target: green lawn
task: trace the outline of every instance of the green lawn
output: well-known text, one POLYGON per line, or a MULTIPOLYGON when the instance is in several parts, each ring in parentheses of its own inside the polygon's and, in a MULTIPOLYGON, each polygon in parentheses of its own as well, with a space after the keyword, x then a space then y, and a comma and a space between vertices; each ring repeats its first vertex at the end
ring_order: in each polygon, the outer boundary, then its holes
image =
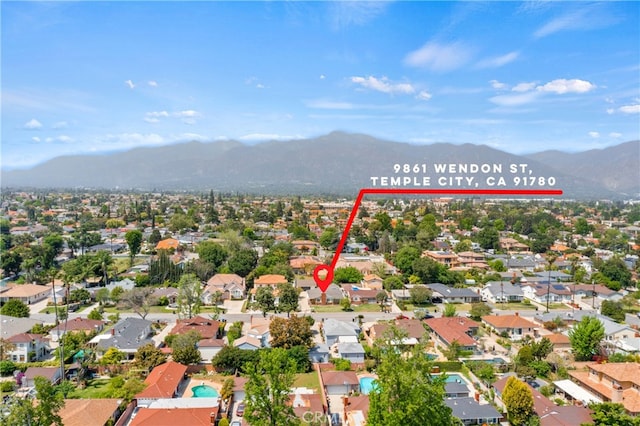
POLYGON ((315 391, 320 391, 320 384, 317 372, 313 371, 309 373, 297 374, 293 386, 296 387, 304 387, 317 390, 315 391))
POLYGON ((86 389, 75 389, 69 396, 69 398, 74 399, 89 399, 104 398, 110 379, 104 379, 95 379, 89 380, 86 389))
MULTIPOLYGON (((536 306, 532 304, 528 304, 516 302, 512 302, 510 303, 495 303, 494 305, 496 309, 505 310, 521 310, 525 309, 534 310, 536 309, 536 306)), ((550 305, 550 308, 552 308, 552 305, 550 305)))
MULTIPOLYGON (((319 313, 323 313, 344 312, 340 305, 313 305, 313 311, 319 313)), ((376 304, 365 304, 361 305, 351 305, 352 312, 381 312, 380 306, 376 304)))

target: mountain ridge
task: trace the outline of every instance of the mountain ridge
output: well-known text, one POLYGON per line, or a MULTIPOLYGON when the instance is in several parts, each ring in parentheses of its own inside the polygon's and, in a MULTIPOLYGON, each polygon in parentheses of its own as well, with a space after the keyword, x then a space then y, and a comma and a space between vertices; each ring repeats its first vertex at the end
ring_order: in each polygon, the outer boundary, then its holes
MULTIPOLYGON (((420 145, 383 140, 369 135, 334 132, 316 138, 281 141, 275 140, 249 146, 234 140, 206 142, 194 141, 156 147, 139 147, 126 151, 102 155, 77 155, 57 157, 30 169, 2 171, 2 187, 127 189, 208 190, 283 194, 318 193, 353 194, 361 188, 371 186, 371 176, 394 176, 393 164, 471 163, 528 164, 535 176, 554 176, 568 198, 628 198, 640 195, 640 141, 632 141, 608 148, 577 153, 559 153, 548 151, 520 156, 504 152, 485 145, 439 143, 420 145)), ((429 175, 433 180, 437 176, 430 171, 429 175)))

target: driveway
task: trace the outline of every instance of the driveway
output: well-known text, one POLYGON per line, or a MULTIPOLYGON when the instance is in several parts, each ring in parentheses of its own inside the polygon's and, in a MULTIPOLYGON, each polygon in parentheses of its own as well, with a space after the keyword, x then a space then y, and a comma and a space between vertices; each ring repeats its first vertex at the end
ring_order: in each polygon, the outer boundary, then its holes
POLYGON ((242 308, 244 304, 245 300, 224 300, 223 305, 224 308, 226 312, 226 314, 238 314, 242 313, 242 308))

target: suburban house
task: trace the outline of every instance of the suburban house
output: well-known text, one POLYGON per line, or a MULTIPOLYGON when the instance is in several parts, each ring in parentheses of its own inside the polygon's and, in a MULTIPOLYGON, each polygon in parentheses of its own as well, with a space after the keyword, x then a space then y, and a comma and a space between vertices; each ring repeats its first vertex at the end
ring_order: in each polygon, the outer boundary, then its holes
MULTIPOLYGON (((589 409, 583 406, 558 406, 527 383, 533 395, 535 413, 540 419, 540 426, 574 426, 582 424, 592 424, 593 420, 591 417, 589 409)), ((494 401, 500 406, 504 407, 501 397, 507 381, 511 375, 506 375, 492 385, 496 396, 494 401)))
POLYGON ((404 318, 394 320, 392 324, 382 322, 374 324, 365 330, 365 336, 369 345, 373 345, 377 339, 385 338, 386 334, 385 333, 390 329, 391 325, 395 326, 401 333, 407 334, 402 343, 404 345, 415 345, 423 340, 424 337, 427 332, 421 320, 404 318))
POLYGON ((320 415, 325 413, 325 409, 322 397, 319 393, 304 392, 304 389, 298 388, 295 393, 289 395, 289 403, 293 409, 295 414, 304 423, 306 419, 308 424, 309 413, 314 413, 314 415, 320 415))
POLYGON ((348 396, 343 397, 343 416, 345 420, 345 425, 352 426, 362 426, 366 425, 370 403, 368 395, 358 395, 356 396, 348 396))
POLYGON ((138 406, 148 406, 153 400, 168 398, 176 398, 181 392, 181 387, 186 377, 187 367, 174 361, 169 361, 154 368, 145 379, 146 388, 135 396, 138 406))
POLYGON ((550 303, 567 303, 572 301, 572 294, 568 287, 564 284, 552 283, 552 284, 537 282, 527 282, 522 284, 522 290, 525 298, 532 300, 538 303, 545 304, 548 297, 550 303))
POLYGON ((356 322, 345 322, 329 318, 321 323, 322 331, 325 340, 325 344, 330 347, 335 343, 340 342, 358 342, 358 336, 360 332, 360 328, 356 322))
POLYGON ((3 304, 10 300, 15 299, 19 300, 28 305, 30 304, 39 302, 48 298, 52 290, 51 286, 47 285, 25 284, 9 284, 4 288, 5 290, 0 293, 0 303, 3 304))
POLYGON ((330 348, 326 344, 322 343, 312 347, 309 351, 309 358, 312 363, 325 363, 329 362, 330 354, 330 348))
POLYGON ((432 290, 433 294, 432 297, 434 301, 440 300, 443 303, 476 303, 481 301, 481 295, 468 288, 456 288, 438 283, 428 284, 427 287, 432 290))
POLYGON ((0 338, 7 339, 13 336, 18 334, 30 332, 34 326, 43 324, 43 321, 30 318, 21 318, 8 316, 4 315, 0 315, 0 338))
POLYGON ((76 317, 60 324, 50 330, 49 334, 51 341, 56 342, 67 332, 72 332, 74 333, 81 332, 87 335, 94 333, 98 333, 103 330, 105 322, 101 320, 93 320, 86 318, 76 317))
POLYGON ((529 247, 525 244, 521 243, 517 240, 509 237, 499 238, 499 244, 502 250, 509 252, 525 252, 529 251, 529 247))
POLYGON ((180 242, 176 239, 172 238, 168 238, 160 241, 156 244, 155 248, 157 251, 160 250, 176 250, 180 247, 180 242))
POLYGON ((270 330, 271 318, 266 318, 258 316, 252 316, 248 331, 247 336, 258 340, 262 347, 270 347, 270 330))
POLYGON ((318 265, 322 264, 322 261, 318 257, 314 256, 307 256, 299 256, 293 257, 289 259, 289 264, 295 274, 309 274, 313 272, 314 268, 318 265))
POLYGON ((200 340, 197 344, 198 349, 201 355, 201 363, 210 363, 211 361, 222 349, 226 344, 224 340, 220 339, 211 338, 209 339, 204 339, 200 340))
POLYGON ((216 292, 220 292, 222 300, 235 299, 243 299, 245 296, 246 287, 245 286, 245 280, 237 274, 225 274, 217 273, 208 280, 204 289, 203 290, 203 302, 208 305, 213 304, 213 299, 216 292))
POLYGON ((344 292, 350 300, 352 304, 363 304, 376 303, 376 296, 380 290, 377 290, 360 287, 354 284, 343 284, 342 288, 344 292))
POLYGON ((521 285, 515 285, 510 282, 494 281, 488 281, 481 291, 482 300, 495 303, 522 302, 524 295, 521 285))
POLYGON ((353 363, 364 363, 365 359, 365 351, 363 347, 360 343, 355 343, 350 342, 346 343, 337 343, 333 345, 336 349, 336 354, 338 358, 346 359, 353 363))
POLYGON ((361 285, 366 288, 374 290, 382 290, 383 288, 383 279, 378 276, 379 275, 373 274, 369 274, 365 276, 364 276, 361 282, 361 285))
POLYGON ((484 253, 481 253, 473 251, 466 251, 457 253, 460 267, 480 269, 484 270, 490 268, 486 262, 484 253))
POLYGON ((515 341, 521 340, 527 336, 534 338, 538 337, 537 335, 538 328, 536 324, 522 317, 517 312, 512 315, 490 315, 481 317, 483 323, 489 326, 495 330, 497 334, 503 335, 508 338, 515 341))
POLYGON ((151 335, 151 321, 141 319, 139 318, 129 317, 121 320, 117 323, 114 326, 109 332, 95 336, 89 343, 90 346, 94 346, 99 358, 110 348, 114 347, 120 351, 125 353, 127 360, 132 360, 138 348, 150 343, 155 345, 151 335))
POLYGON ((15 362, 23 362, 42 361, 49 353, 50 349, 47 341, 42 334, 21 333, 7 338, 7 341, 15 346, 15 349, 4 354, 9 359, 15 362))
POLYGON ((267 286, 272 288, 273 290, 277 289, 278 285, 288 283, 287 279, 284 275, 274 274, 267 274, 259 277, 254 280, 254 286, 251 290, 251 293, 255 295, 258 288, 267 286))
POLYGON ((35 377, 43 377, 50 381, 54 385, 58 384, 62 378, 60 367, 28 367, 24 373, 24 375, 21 380, 21 386, 24 387, 31 388, 35 386, 35 377))
POLYGON ((321 383, 324 387, 327 395, 347 395, 353 392, 358 392, 360 389, 359 380, 355 372, 356 371, 320 371, 321 383))
POLYGON ((571 378, 578 384, 606 402, 620 403, 624 405, 626 411, 632 416, 636 416, 640 415, 640 364, 636 363, 606 363, 600 364, 594 363, 586 366, 587 371, 569 371, 571 378))
POLYGON ((321 304, 339 304, 344 295, 341 287, 334 283, 331 283, 328 287, 324 293, 314 283, 314 287, 308 290, 307 292, 309 299, 310 304, 314 305, 321 304))
POLYGON ((200 316, 195 316, 195 317, 184 319, 178 319, 170 334, 184 334, 190 331, 194 331, 198 332, 202 339, 216 339, 221 338, 221 322, 216 320, 211 319, 200 316))
POLYGON ((220 398, 171 398, 169 399, 159 399, 152 402, 147 406, 137 408, 135 412, 127 426, 173 426, 178 425, 209 426, 217 424, 220 407, 220 398))
POLYGON ((435 335, 434 341, 436 347, 442 346, 447 349, 453 342, 457 342, 461 347, 462 350, 475 350, 477 347, 477 342, 473 337, 477 332, 480 324, 468 318, 467 317, 455 317, 449 317, 431 318, 424 321, 435 335))
POLYGON ((426 251, 422 253, 422 257, 426 257, 431 259, 450 268, 454 268, 460 266, 460 261, 458 256, 455 252, 441 251, 426 251))
POLYGON ((490 404, 479 404, 473 397, 463 397, 459 398, 447 398, 444 402, 452 411, 452 415, 460 419, 464 425, 476 425, 499 424, 503 416, 490 404))
POLYGON ((106 424, 115 424, 121 414, 120 406, 123 400, 112 398, 107 399, 101 398, 99 399, 64 399, 64 405, 58 413, 61 418, 62 422, 65 426, 103 426, 106 424))
POLYGON ((509 272, 510 271, 534 272, 536 267, 536 263, 535 259, 531 256, 512 256, 506 259, 506 266, 509 272))
POLYGON ((240 349, 247 350, 257 350, 262 348, 262 342, 257 338, 245 335, 238 338, 233 341, 233 346, 240 349))

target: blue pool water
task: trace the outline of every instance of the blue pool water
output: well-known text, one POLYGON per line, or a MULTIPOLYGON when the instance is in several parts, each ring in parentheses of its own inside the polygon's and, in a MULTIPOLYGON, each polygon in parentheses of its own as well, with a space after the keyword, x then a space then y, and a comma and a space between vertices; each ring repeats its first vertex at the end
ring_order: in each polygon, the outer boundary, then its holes
POLYGON ((373 383, 375 379, 371 377, 363 377, 359 379, 361 393, 367 395, 373 390, 376 388, 376 385, 373 383))
POLYGON ((218 393, 216 389, 210 386, 206 385, 200 385, 192 387, 193 397, 208 398, 218 397, 218 393))
POLYGON ((454 373, 448 374, 450 373, 444 373, 446 376, 445 382, 450 383, 466 383, 464 379, 458 374, 454 373))

